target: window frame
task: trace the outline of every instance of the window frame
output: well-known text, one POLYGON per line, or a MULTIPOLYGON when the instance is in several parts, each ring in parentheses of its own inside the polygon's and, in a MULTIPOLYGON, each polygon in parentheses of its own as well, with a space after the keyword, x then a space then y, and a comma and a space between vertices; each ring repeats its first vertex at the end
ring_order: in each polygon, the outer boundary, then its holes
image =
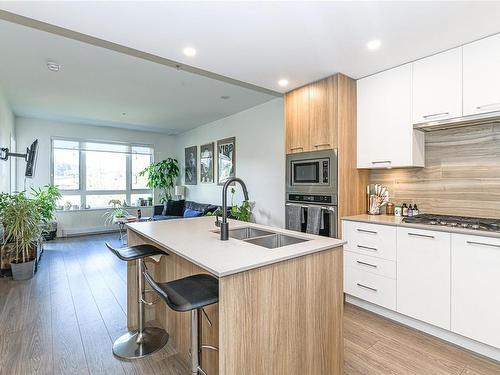
MULTIPOLYGON (((150 163, 154 163, 154 154, 155 150, 153 144, 135 143, 122 142, 87 139, 72 138, 55 136, 51 138, 50 165, 50 178, 51 184, 54 184, 54 141, 65 141, 78 142, 79 152, 79 189, 60 189, 61 195, 80 195, 80 210, 87 210, 87 196, 98 195, 103 195, 124 194, 129 205, 132 206, 131 195, 136 194, 150 194, 154 196, 154 190, 148 188, 142 189, 132 188, 132 151, 133 147, 143 147, 151 149, 150 163), (127 146, 126 159, 126 190, 86 190, 86 154, 85 143, 97 143, 111 145, 127 146)), ((92 207, 89 209, 106 209, 111 207, 92 207)))

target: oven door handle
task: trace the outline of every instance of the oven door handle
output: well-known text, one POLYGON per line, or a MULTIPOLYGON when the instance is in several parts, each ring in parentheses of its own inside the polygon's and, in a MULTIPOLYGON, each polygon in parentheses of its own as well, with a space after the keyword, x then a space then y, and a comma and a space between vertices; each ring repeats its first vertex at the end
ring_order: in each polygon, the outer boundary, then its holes
MULTIPOLYGON (((328 212, 329 213, 335 213, 336 211, 336 207, 334 206, 320 206, 321 209, 328 212)), ((294 203, 286 203, 286 206, 299 206, 306 209, 310 207, 317 207, 319 206, 313 205, 306 205, 294 203)))

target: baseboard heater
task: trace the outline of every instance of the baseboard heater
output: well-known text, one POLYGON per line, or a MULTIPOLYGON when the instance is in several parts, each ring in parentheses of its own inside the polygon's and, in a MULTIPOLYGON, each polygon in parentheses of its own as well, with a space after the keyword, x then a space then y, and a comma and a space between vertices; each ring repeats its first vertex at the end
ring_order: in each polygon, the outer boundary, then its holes
POLYGON ((92 227, 91 227, 86 227, 88 228, 80 228, 62 229, 61 232, 61 237, 70 237, 87 235, 98 234, 111 233, 118 232, 117 228, 92 227))

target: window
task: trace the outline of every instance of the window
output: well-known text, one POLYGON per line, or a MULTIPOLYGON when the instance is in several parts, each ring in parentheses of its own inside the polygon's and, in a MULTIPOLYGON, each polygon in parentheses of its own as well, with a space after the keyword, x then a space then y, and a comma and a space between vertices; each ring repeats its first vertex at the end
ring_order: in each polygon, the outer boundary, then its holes
POLYGON ((60 208, 68 209, 71 202, 71 209, 82 208, 101 208, 113 206, 109 202, 113 200, 124 201, 130 205, 135 205, 139 197, 146 198, 152 196, 152 191, 147 186, 147 175, 139 177, 139 173, 153 161, 153 148, 149 146, 70 140, 52 139, 52 182, 59 187, 63 196, 59 201, 60 208))
POLYGON ((79 190, 79 147, 78 142, 63 141, 59 140, 53 140, 53 179, 54 185, 58 185, 61 190, 79 190))

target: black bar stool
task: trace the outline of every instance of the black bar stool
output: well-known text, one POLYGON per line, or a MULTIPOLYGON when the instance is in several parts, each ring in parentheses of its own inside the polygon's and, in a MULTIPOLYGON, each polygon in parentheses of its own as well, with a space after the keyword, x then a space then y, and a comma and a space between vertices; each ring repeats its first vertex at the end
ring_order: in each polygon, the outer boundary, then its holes
POLYGON ((164 283, 157 283, 146 271, 144 275, 151 288, 156 291, 159 295, 167 304, 172 310, 180 312, 191 311, 191 371, 194 375, 200 373, 206 375, 199 363, 199 354, 202 348, 217 350, 217 348, 207 345, 200 345, 199 328, 201 325, 201 313, 205 313, 203 307, 213 304, 218 303, 218 280, 210 275, 203 274, 199 274, 164 283))
POLYGON ((154 246, 146 244, 121 248, 114 248, 108 243, 106 243, 107 248, 120 259, 124 261, 130 261, 137 260, 138 294, 138 331, 130 331, 118 338, 113 345, 113 352, 115 356, 127 359, 134 359, 143 357, 153 353, 164 347, 167 344, 169 336, 165 330, 155 327, 145 327, 145 317, 144 304, 151 304, 145 301, 144 274, 144 258, 156 255, 168 255, 154 246))

